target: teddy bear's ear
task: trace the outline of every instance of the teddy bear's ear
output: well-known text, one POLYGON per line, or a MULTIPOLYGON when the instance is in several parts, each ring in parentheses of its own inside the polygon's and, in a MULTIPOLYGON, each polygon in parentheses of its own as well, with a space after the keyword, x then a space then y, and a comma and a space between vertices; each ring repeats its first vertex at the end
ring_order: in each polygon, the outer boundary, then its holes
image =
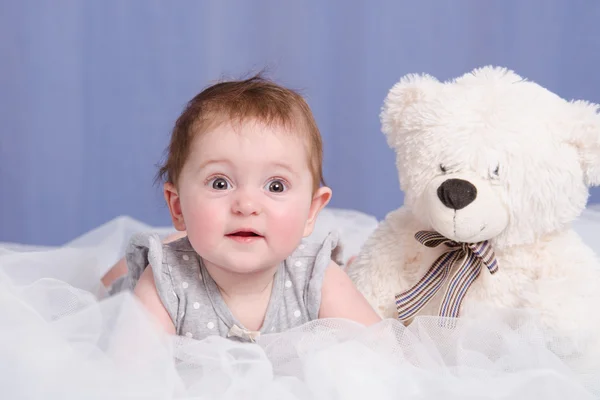
POLYGON ((577 149, 584 175, 585 183, 589 186, 596 186, 600 185, 600 114, 598 113, 600 106, 584 101, 575 101, 571 103, 575 106, 574 127, 568 133, 567 141, 577 149))
POLYGON ((405 76, 391 88, 384 102, 380 116, 382 126, 382 130, 386 137, 389 146, 395 148, 403 133, 411 130, 418 129, 422 123, 421 114, 418 110, 418 106, 423 103, 432 98, 434 93, 441 84, 438 80, 431 76, 426 74, 411 74, 405 76))

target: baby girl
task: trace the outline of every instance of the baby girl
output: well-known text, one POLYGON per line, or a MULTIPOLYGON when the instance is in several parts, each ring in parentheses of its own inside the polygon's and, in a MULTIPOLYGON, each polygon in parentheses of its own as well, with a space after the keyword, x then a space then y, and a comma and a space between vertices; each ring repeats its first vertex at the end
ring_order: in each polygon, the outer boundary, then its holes
POLYGON ((334 260, 341 262, 337 234, 333 231, 321 243, 304 240, 313 230, 317 216, 330 200, 333 191, 322 183, 322 140, 310 108, 300 94, 257 76, 246 80, 222 82, 208 87, 191 100, 175 124, 166 160, 158 175, 164 182, 164 194, 174 226, 181 234, 163 243, 156 234, 138 234, 133 237, 126 254, 127 273, 114 281, 114 270, 104 280, 112 293, 130 289, 168 333, 200 339, 213 334, 245 341, 255 341, 260 334, 280 332, 319 318, 346 318, 368 326, 381 320, 334 260))

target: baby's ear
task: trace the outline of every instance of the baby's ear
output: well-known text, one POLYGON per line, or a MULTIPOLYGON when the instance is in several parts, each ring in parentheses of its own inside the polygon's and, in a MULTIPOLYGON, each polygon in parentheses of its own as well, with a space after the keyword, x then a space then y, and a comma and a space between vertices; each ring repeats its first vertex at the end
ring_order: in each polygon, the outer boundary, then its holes
POLYGON ((185 231, 186 227, 181 208, 181 204, 177 188, 171 183, 168 182, 164 184, 164 193, 165 199, 168 205, 174 227, 179 231, 185 231))
POLYGON ((576 101, 571 103, 575 108, 573 128, 568 133, 567 141, 577 149, 579 156, 581 165, 584 175, 584 179, 587 186, 596 186, 600 185, 600 124, 599 105, 583 101, 576 101))
POLYGON ((313 195, 308 217, 304 230, 303 237, 307 237, 312 234, 316 223, 317 218, 320 212, 324 209, 331 199, 332 193, 331 188, 323 186, 318 189, 313 195))
POLYGON ((443 84, 433 77, 426 74, 411 74, 405 76, 391 88, 384 102, 380 116, 383 132, 386 136, 388 145, 395 149, 404 132, 417 129, 423 124, 423 115, 419 106, 435 96, 436 92, 443 84))

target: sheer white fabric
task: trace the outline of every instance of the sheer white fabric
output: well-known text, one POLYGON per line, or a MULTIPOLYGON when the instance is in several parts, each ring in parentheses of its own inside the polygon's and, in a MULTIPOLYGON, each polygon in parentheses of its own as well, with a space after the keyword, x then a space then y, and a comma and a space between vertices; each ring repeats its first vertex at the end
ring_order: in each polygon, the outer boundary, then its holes
MULTIPOLYGON (((129 293, 107 299, 98 283, 99 277, 120 257, 130 233, 150 228, 129 218, 120 218, 60 248, 35 248, 12 245, 0 245, 0 397, 8 399, 186 399, 430 399, 577 399, 594 399, 600 397, 600 373, 584 376, 573 371, 566 360, 562 360, 544 346, 546 338, 533 315, 518 312, 494 313, 476 320, 459 320, 453 329, 442 328, 436 318, 419 318, 408 329, 391 319, 369 328, 341 320, 316 321, 286 333, 262 336, 257 344, 242 344, 216 337, 200 341, 160 334, 151 318, 129 293)), ((374 227, 372 219, 353 214, 354 241, 348 248, 350 256, 374 227)), ((324 214, 334 220, 342 214, 324 214)))

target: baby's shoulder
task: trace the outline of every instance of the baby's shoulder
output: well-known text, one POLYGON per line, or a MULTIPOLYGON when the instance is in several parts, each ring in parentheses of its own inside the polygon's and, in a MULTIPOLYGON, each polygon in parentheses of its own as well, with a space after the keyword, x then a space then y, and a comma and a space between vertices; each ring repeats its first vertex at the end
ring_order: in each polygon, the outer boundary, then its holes
POLYGON ((333 231, 321 238, 310 238, 304 239, 294 252, 284 262, 287 277, 294 285, 308 289, 312 286, 320 286, 320 283, 324 277, 325 271, 332 261, 342 265, 343 261, 342 247, 340 241, 338 232, 333 231))
POLYGON ((328 234, 323 238, 306 238, 291 255, 284 262, 285 268, 286 288, 295 288, 293 292, 304 305, 306 307, 309 320, 317 319, 321 301, 321 293, 326 270, 331 264, 332 260, 340 264, 342 263, 342 250, 337 232, 333 231, 328 234))
POLYGON ((343 264, 343 249, 340 240, 339 233, 336 231, 332 231, 327 234, 323 238, 311 237, 304 239, 301 243, 289 257, 286 261, 291 262, 297 266, 304 261, 304 264, 310 264, 321 263, 326 260, 327 264, 332 260, 339 264, 343 264))

